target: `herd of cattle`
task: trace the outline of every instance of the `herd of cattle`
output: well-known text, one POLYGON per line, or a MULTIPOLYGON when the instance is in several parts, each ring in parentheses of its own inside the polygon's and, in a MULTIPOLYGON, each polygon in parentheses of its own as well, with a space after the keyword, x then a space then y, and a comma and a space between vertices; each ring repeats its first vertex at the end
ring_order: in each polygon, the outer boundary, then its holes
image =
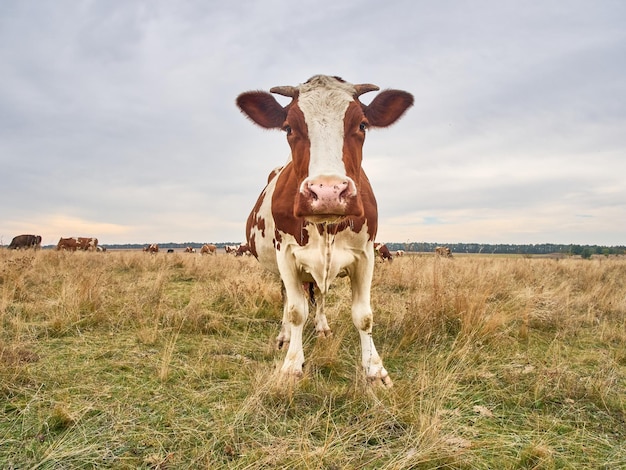
MULTIPOLYGON (((70 237, 60 239, 56 246, 56 250, 78 251, 95 251, 102 252, 106 251, 106 247, 98 245, 98 239, 91 237, 70 237)), ((10 249, 23 249, 32 248, 37 249, 41 248, 42 237, 38 235, 25 234, 14 237, 7 248, 10 249)), ((394 256, 399 257, 406 255, 404 250, 398 250, 393 254, 384 243, 374 243, 374 249, 377 256, 384 261, 392 261, 394 256)), ((238 245, 224 245, 225 253, 237 256, 253 256, 247 243, 238 245)), ((217 253, 217 246, 213 244, 204 244, 200 249, 200 254, 204 255, 207 254, 212 255, 217 253)), ((439 256, 452 257, 450 248, 438 246, 435 250, 435 254, 439 256)), ((159 244, 149 244, 143 248, 143 252, 154 253, 159 253, 159 244)), ((188 245, 184 250, 185 253, 197 253, 196 249, 188 245)), ((174 249, 169 248, 166 252, 173 253, 174 249)))
MULTIPOLYGON (((79 251, 92 251, 105 252, 107 248, 98 244, 98 239, 91 237, 71 237, 60 239, 56 246, 56 250, 79 251)), ((38 235, 24 234, 13 238, 7 249, 26 249, 30 248, 37 249, 41 248, 42 237, 38 235)), ((392 261, 394 256, 399 257, 406 255, 404 250, 397 250, 393 255, 385 244, 378 243, 374 243, 374 249, 377 256, 383 261, 392 261)), ((235 256, 253 256, 247 243, 239 245, 225 245, 224 249, 227 254, 231 254, 235 256)), ((200 249, 200 254, 204 255, 207 254, 212 255, 217 253, 217 246, 213 244, 204 244, 200 249)), ((453 257, 449 247, 439 246, 434 251, 435 255, 446 257, 453 257)), ((143 248, 143 252, 154 253, 159 253, 159 244, 149 244, 143 248)), ((197 253, 196 249, 188 245, 184 250, 185 253, 197 253)), ((175 249, 169 248, 167 253, 173 253, 175 249)))
MULTIPOLYGON (((57 250, 62 250, 75 251, 79 250, 86 251, 106 251, 106 248, 98 245, 98 239, 91 237, 71 237, 67 238, 60 238, 60 239, 56 247, 57 250)), ((24 234, 14 237, 8 247, 8 249, 26 249, 30 248, 37 249, 41 248, 42 237, 40 235, 24 234)))

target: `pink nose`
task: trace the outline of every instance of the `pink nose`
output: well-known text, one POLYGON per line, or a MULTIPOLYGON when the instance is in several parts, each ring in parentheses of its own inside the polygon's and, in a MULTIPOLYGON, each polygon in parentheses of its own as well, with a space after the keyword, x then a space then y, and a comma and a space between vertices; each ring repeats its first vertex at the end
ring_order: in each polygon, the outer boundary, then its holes
POLYGON ((345 196, 345 192, 348 188, 348 181, 342 181, 340 182, 318 182, 316 183, 310 182, 307 188, 310 192, 314 200, 324 200, 331 201, 343 199, 345 196))
POLYGON ((349 178, 325 177, 318 177, 313 179, 305 180, 301 188, 301 192, 309 202, 311 208, 314 213, 318 213, 335 214, 339 215, 344 213, 349 200, 355 197, 357 192, 354 182, 349 178))

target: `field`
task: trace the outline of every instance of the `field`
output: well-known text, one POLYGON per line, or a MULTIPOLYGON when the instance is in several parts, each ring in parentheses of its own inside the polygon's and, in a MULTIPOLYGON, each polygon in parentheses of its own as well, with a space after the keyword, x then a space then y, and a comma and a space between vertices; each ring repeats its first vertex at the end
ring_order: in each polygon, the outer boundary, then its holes
POLYGON ((394 382, 392 389, 370 388, 360 371, 358 336, 349 316, 349 286, 346 280, 336 281, 326 308, 334 337, 317 339, 309 321, 305 341, 305 376, 299 381, 281 381, 277 372, 285 353, 274 348, 282 311, 279 282, 253 259, 178 253, 153 255, 137 252, 82 253, 0 250, 0 469, 149 468, 160 469, 269 468, 322 469, 611 469, 626 468, 626 258, 568 259, 474 256, 446 259, 415 255, 377 264, 372 293, 377 347, 394 382))

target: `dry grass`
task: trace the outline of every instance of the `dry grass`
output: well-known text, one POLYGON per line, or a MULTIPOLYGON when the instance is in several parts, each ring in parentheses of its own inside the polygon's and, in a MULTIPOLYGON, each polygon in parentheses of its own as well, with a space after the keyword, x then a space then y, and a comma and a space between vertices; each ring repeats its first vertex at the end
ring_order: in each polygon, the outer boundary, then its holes
POLYGON ((305 377, 297 382, 282 382, 277 373, 284 353, 273 350, 282 312, 279 283, 252 259, 187 254, 14 252, 0 249, 0 469, 25 468, 294 468, 475 469, 626 468, 626 259, 560 260, 474 256, 447 259, 411 255, 377 267, 373 288, 376 343, 395 384, 392 390, 370 389, 359 368, 358 338, 349 316, 349 284, 343 279, 334 284, 328 303, 328 317, 335 336, 319 341, 310 328, 305 340, 305 377))

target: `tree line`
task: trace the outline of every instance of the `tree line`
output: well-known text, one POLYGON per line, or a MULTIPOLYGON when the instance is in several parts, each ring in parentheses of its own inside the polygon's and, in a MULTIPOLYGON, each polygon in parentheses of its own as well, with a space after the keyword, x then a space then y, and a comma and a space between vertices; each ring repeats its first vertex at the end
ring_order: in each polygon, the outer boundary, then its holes
POLYGON ((386 244, 390 251, 404 250, 408 252, 433 252, 437 246, 447 246, 454 253, 510 254, 532 255, 550 255, 554 254, 571 255, 579 255, 583 257, 589 257, 594 254, 607 255, 611 255, 626 254, 626 246, 612 246, 590 245, 568 244, 553 244, 549 243, 539 244, 494 244, 472 243, 460 243, 446 244, 422 242, 408 242, 404 243, 390 242, 386 244))

